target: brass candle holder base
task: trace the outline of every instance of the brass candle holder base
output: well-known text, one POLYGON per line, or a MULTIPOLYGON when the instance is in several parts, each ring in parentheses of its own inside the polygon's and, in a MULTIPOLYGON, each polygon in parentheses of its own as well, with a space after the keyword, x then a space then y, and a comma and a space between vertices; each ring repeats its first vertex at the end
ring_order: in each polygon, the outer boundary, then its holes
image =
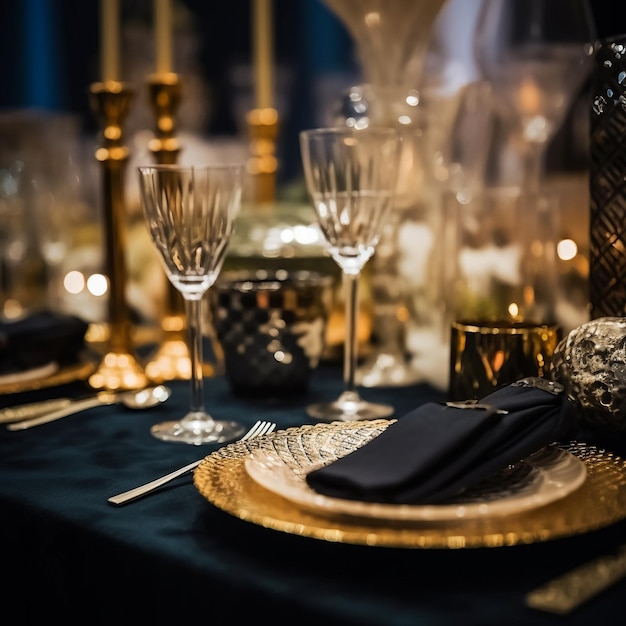
MULTIPOLYGON (((184 339, 175 339, 169 336, 159 347, 147 363, 145 367, 146 373, 151 380, 155 382, 165 382, 169 380, 189 380, 191 377, 191 366, 187 343, 184 339)), ((205 361, 202 365, 203 377, 212 377, 216 375, 216 369, 213 364, 205 361)))
POLYGON ((102 165, 103 180, 102 184, 103 200, 105 258, 105 272, 109 279, 108 309, 110 329, 107 351, 96 370, 87 380, 93 388, 110 390, 127 389, 137 389, 147 385, 148 379, 132 352, 130 335, 131 325, 125 294, 127 280, 125 254, 126 246, 126 215, 124 199, 124 173, 130 150, 122 144, 122 124, 128 113, 134 93, 123 84, 117 81, 93 83, 90 90, 92 107, 102 123, 102 146, 95 151, 96 160, 102 165))
POLYGON ((186 343, 183 339, 175 339, 169 336, 159 347, 146 364, 145 369, 146 373, 150 379, 156 382, 164 382, 168 380, 189 380, 191 376, 191 371, 189 355, 187 348, 186 343))
POLYGON ((133 355, 126 352, 114 352, 112 351, 105 354, 95 372, 89 377, 88 381, 89 385, 95 389, 104 389, 111 390, 126 389, 130 390, 143 388, 147 385, 149 381, 143 369, 133 355))
MULTIPOLYGON (((185 336, 186 330, 186 317, 184 311, 184 302, 180 294, 165 277, 166 302, 160 325, 160 343, 156 350, 148 356, 144 363, 144 367, 147 375, 153 382, 164 382, 168 380, 189 380, 191 375, 191 363, 189 351, 185 336)), ((213 375, 213 369, 211 368, 211 375, 213 375)))
MULTIPOLYGON (((185 336, 186 330, 186 316, 171 314, 164 316, 161 322, 162 340, 158 347, 148 358, 145 363, 145 371, 150 380, 161 383, 170 380, 189 380, 191 376, 191 362, 188 344, 185 336)), ((213 377, 216 373, 216 368, 210 362, 203 362, 202 367, 204 377, 213 377)))

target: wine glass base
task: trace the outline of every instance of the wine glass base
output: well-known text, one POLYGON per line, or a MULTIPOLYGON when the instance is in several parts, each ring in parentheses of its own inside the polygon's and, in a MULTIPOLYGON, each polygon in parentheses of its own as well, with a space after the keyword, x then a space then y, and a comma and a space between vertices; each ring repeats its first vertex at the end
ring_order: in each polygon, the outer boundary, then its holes
POLYGON ((393 386, 407 386, 416 384, 422 380, 421 375, 405 362, 403 358, 390 353, 380 353, 359 367, 356 373, 356 384, 366 387, 393 386))
POLYGON ((153 436, 163 441, 174 442, 196 445, 211 443, 220 443, 233 440, 244 433, 244 426, 234 421, 224 421, 214 420, 207 415, 202 413, 188 414, 183 420, 162 422, 155 425, 149 430, 153 436))
POLYGON ((306 407, 306 411, 309 416, 316 419, 332 422, 333 421, 355 421, 370 420, 388 417, 394 413, 394 408, 389 405, 369 402, 361 400, 354 402, 346 402, 341 399, 333 402, 312 404, 306 407))

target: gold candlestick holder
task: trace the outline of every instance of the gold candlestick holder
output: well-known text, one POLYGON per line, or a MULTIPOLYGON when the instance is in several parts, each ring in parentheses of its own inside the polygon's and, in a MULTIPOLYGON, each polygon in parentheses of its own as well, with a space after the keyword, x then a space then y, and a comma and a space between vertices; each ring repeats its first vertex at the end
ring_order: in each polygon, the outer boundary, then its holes
POLYGON ((108 313, 109 317, 109 333, 107 351, 93 374, 89 377, 88 382, 93 388, 113 390, 122 389, 136 389, 146 386, 148 379, 131 350, 131 322, 125 296, 127 279, 126 270, 126 215, 124 197, 124 173, 129 154, 128 148, 124 146, 122 124, 127 115, 134 96, 134 92, 118 81, 107 81, 92 84, 90 91, 92 108, 102 123, 102 146, 95 151, 95 157, 102 166, 102 184, 105 245, 105 271, 109 279, 108 313))
POLYGON ((247 163, 247 173, 252 176, 254 183, 254 198, 256 203, 261 204, 274 203, 276 194, 276 176, 278 163, 276 156, 276 144, 278 133, 278 111, 273 108, 259 108, 250 110, 247 116, 250 142, 250 157, 247 163))
MULTIPOLYGON (((154 353, 148 357, 145 366, 146 373, 151 380, 158 382, 177 379, 186 380, 191 377, 191 361, 186 336, 187 328, 184 301, 180 293, 173 286, 164 274, 164 293, 163 310, 160 323, 161 337, 160 344, 154 353)), ((173 164, 177 162, 181 147, 176 135, 176 115, 182 96, 182 85, 176 73, 150 75, 147 80, 149 100, 156 117, 155 135, 148 146, 158 164, 173 164)), ((211 376, 216 372, 212 364, 205 362, 203 366, 204 376, 211 376)))
POLYGON ((149 100, 156 117, 156 125, 155 136, 149 143, 149 148, 158 164, 176 164, 181 148, 176 135, 176 122, 175 115, 179 107, 182 96, 182 87, 177 74, 173 73, 166 74, 155 74, 148 77, 147 83, 149 100))

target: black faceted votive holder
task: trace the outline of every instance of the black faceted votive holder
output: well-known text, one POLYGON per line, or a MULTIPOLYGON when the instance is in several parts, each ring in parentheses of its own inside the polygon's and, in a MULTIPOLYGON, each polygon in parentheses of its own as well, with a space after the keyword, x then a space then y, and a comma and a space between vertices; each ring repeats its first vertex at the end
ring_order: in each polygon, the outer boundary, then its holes
POLYGON ((330 276, 308 271, 295 271, 277 270, 269 272, 261 270, 254 272, 224 272, 209 292, 210 307, 217 338, 223 350, 225 373, 234 395, 254 397, 292 397, 307 391, 311 375, 319 363, 325 347, 326 327, 332 303, 334 278, 330 276))

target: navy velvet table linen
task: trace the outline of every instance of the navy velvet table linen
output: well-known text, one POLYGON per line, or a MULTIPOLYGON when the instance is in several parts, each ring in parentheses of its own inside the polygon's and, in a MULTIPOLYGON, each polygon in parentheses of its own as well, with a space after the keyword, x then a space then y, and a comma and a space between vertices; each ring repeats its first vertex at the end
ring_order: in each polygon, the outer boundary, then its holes
MULTIPOLYGON (((234 518, 210 504, 196 490, 189 474, 152 495, 122 507, 108 505, 107 497, 147 481, 212 452, 216 445, 195 446, 157 441, 149 432, 151 424, 180 415, 188 405, 188 383, 176 382, 172 399, 158 408, 135 413, 120 406, 103 407, 26 431, 10 432, 0 428, 0 530, 3 540, 0 552, 4 579, 2 593, 3 612, 20 624, 62 623, 95 626, 131 624, 231 624, 246 617, 260 623, 362 626, 456 625, 507 626, 563 624, 563 620, 524 607, 524 593, 564 570, 616 546, 626 535, 624 523, 569 539, 503 548, 444 550, 395 549, 326 542, 271 530, 234 518)), ((342 387, 339 367, 316 370, 308 396, 263 402, 233 398, 224 379, 207 379, 207 406, 216 417, 241 420, 248 427, 258 419, 274 419, 281 429, 310 422, 304 408, 311 400, 334 399, 342 387)), ((626 583, 620 583, 566 619, 568 625, 611 624, 622 613, 626 583)), ((443 394, 425 384, 412 387, 364 390, 368 399, 391 402, 400 416, 427 402, 442 402, 443 394)), ((17 397, 0 396, 3 405, 40 397, 42 392, 17 397)), ((53 392, 84 394, 86 389, 78 383, 53 392)), ((618 445, 615 436, 606 440, 618 445)))

